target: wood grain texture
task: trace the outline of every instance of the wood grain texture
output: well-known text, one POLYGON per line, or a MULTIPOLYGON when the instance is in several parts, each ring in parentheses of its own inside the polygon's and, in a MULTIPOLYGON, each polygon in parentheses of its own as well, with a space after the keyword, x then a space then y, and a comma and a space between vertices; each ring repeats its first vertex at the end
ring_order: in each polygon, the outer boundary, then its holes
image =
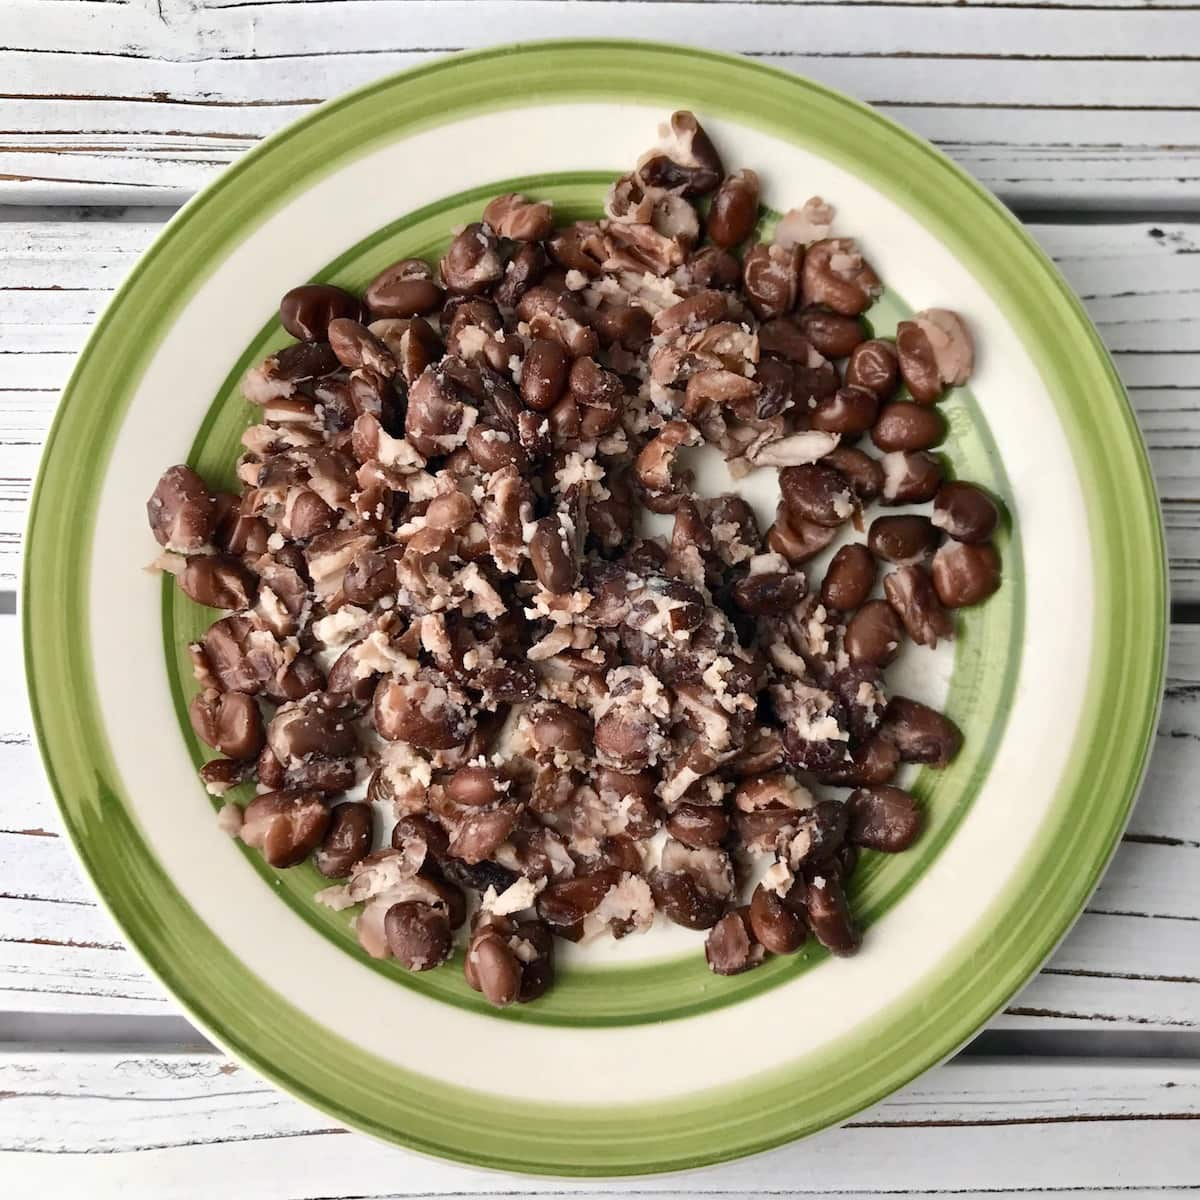
POLYGON ((791 1147, 702 1173, 614 1183, 526 1179, 441 1164, 348 1134, 219 1055, 21 1052, 18 1048, 0 1060, 0 1171, 21 1196, 60 1195, 80 1187, 90 1200, 121 1196, 195 1197, 218 1180, 255 1200, 297 1200, 301 1197, 536 1196, 641 1195, 670 1200, 699 1196, 973 1193, 1043 1192, 1183 1187, 1197 1182, 1196 1121, 1200 1114, 1200 1065, 1153 1060, 1096 1064, 1067 1059, 1036 1062, 965 1059, 936 1070, 843 1127, 791 1147))
MULTIPOLYGON (((1083 1029, 1200 1030, 1200 827, 1192 782, 1200 724, 1200 626, 1173 630, 1170 684, 1149 775, 1128 834, 1087 912, 1048 964, 996 1021, 995 1027, 1013 1029, 1083 1029)), ((12 688, 0 695, 0 775, 9 785, 0 792, 0 1021, 4 1012, 141 1014, 172 1012, 171 1003, 121 943, 120 935, 94 901, 65 840, 57 835, 57 818, 31 742, 28 713, 22 698, 12 688)), ((0 615, 0 678, 18 678, 17 618, 0 615)))
MULTIPOLYGON (((1149 446, 1165 511, 1175 600, 1200 602, 1200 497, 1196 477, 1197 452, 1200 447, 1200 224, 1135 222, 1080 225, 1032 224, 1029 229, 1057 262, 1095 320, 1127 384, 1149 446)), ((161 227, 160 220, 33 220, 21 213, 18 219, 0 220, 0 588, 15 584, 30 484, 58 393, 91 326, 117 284, 161 227)))
POLYGON ((1200 45, 1200 10, 1188 3, 911 3, 747 2, 743 0, 535 0, 516 5, 503 0, 266 0, 232 3, 162 0, 127 4, 9 0, 0 41, 0 197, 56 203, 179 203, 261 137, 327 97, 452 50, 528 38, 629 36, 736 50, 847 91, 930 138, 1011 203, 1029 206, 1200 207, 1200 154, 1195 56, 1200 45))

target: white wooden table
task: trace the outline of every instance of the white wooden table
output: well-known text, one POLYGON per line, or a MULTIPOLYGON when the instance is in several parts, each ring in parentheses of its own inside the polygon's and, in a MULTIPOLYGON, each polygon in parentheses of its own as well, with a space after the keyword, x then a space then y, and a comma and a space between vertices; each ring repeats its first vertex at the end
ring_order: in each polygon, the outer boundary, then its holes
POLYGON ((1200 1187, 1200 767, 1200 477, 1200 8, 1189 0, 1079 0, 1002 3, 589 0, 0 0, 0 1197, 316 1197, 452 1195, 819 1195, 1169 1192, 1200 1187), (938 143, 1014 207, 1082 296, 1117 358, 1149 442, 1166 514, 1175 602, 1168 690, 1151 769, 1127 836, 1086 914, 1043 971, 966 1053, 842 1129, 757 1160, 681 1178, 579 1185, 496 1176, 432 1163, 345 1133, 210 1049, 147 977, 93 901, 63 841, 32 743, 23 694, 14 593, 27 498, 41 443, 74 354, 108 295, 177 205, 261 137, 327 96, 443 51, 500 40, 562 36, 645 36, 745 51, 856 94, 938 143))

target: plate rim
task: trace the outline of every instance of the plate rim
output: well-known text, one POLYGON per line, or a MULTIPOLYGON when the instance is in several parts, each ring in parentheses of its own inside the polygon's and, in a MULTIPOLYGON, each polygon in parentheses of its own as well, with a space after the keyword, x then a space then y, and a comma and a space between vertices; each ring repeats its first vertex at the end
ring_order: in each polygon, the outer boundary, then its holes
MULTIPOLYGON (((1128 400, 1109 357, 1087 315, 1048 259, 1000 203, 932 146, 874 110, 827 87, 736 55, 660 43, 614 39, 568 39, 499 46, 441 58, 382 78, 327 102, 269 137, 189 200, 161 231, 120 286, 86 342, 62 396, 46 442, 30 504, 21 587, 22 642, 26 660, 26 678, 37 743, 68 840, 91 885, 148 969, 207 1033, 258 1072, 342 1122, 420 1151, 470 1164, 562 1176, 643 1174, 692 1168, 753 1153, 794 1139, 813 1129, 789 1127, 727 1146, 635 1165, 605 1163, 602 1146, 589 1145, 587 1163, 530 1159, 528 1150, 513 1157, 467 1153, 460 1144, 438 1145, 405 1136, 405 1130, 378 1128, 357 1114, 347 1114, 327 1098, 311 1096, 305 1086, 231 1035, 227 1039, 219 1023, 210 1020, 201 1003, 154 958, 153 946, 140 926, 102 886, 103 871, 94 871, 84 828, 59 780, 54 761, 59 750, 50 736, 49 726, 63 719, 40 702, 39 687, 49 670, 35 647, 38 633, 51 623, 33 600, 45 574, 40 531, 51 474, 57 465, 54 452, 77 408, 81 383, 116 314, 136 290, 148 263, 196 214, 281 145, 336 115, 343 108, 434 73, 517 56, 570 56, 574 54, 641 56, 665 55, 688 58, 709 67, 730 86, 739 73, 766 77, 774 88, 791 91, 810 102, 830 105, 883 132, 885 141, 897 138, 934 164, 935 173, 954 182, 1013 234, 1027 255, 1032 253, 1042 284, 1052 285, 1058 302, 1074 323, 1074 344, 1086 350, 1090 367, 1099 370, 1108 399, 1116 402, 1111 415, 1126 435, 1123 468, 1137 486, 1137 503, 1125 510, 1143 535, 1149 518, 1151 540, 1140 547, 1151 571, 1142 590, 1161 601, 1149 608, 1152 618, 1139 644, 1153 652, 1138 683, 1141 731, 1123 752, 1125 785, 1114 790, 1121 797, 1109 803, 1105 815, 1108 822, 1090 853, 1086 870, 1075 872, 1047 932, 1044 928, 1032 952, 1026 947, 1015 970, 1010 967, 1003 983, 991 986, 991 1001, 977 1002, 968 1019, 958 1018, 949 1037, 943 1033, 920 1053, 913 1053, 899 1076, 891 1076, 877 1089, 859 1089, 851 1101, 842 1100, 817 1121, 822 1128, 862 1109, 948 1055, 972 1034, 1036 971, 1074 922, 1118 844, 1144 772, 1161 698, 1166 646, 1166 563, 1161 514, 1149 470, 1148 458, 1128 400)), ((993 898, 985 916, 964 942, 995 919, 993 913, 1011 906, 1010 894, 1023 877, 1033 851, 1018 864, 1008 886, 993 898)), ((564 96, 537 92, 490 107, 513 110, 540 101, 617 98, 611 90, 564 96)), ((1083 715, 1064 780, 1081 770, 1083 715)), ((111 815, 130 824, 135 841, 139 841, 134 819, 122 809, 116 791, 101 801, 118 806, 111 815)), ((1099 607, 1090 670, 1095 670, 1105 623, 1099 607)), ((1096 460, 1082 459, 1076 441, 1068 437, 1077 468, 1096 468, 1096 460)), ((683 96, 700 86, 683 81, 659 89, 683 96)), ((173 894, 184 911, 215 943, 215 939, 177 892, 173 894)), ((237 965, 268 995, 273 992, 240 961, 237 965)), ((1096 551, 1092 568, 1098 571, 1101 531, 1092 530, 1096 551)), ((371 142, 357 142, 346 155, 367 153, 371 142)), ((1054 391, 1037 356, 1031 354, 1052 395, 1054 391)), ((920 220, 903 196, 893 199, 920 220)), ((58 548, 51 543, 44 556, 51 561, 58 548)), ((298 184, 278 196, 279 203, 295 191, 298 184)), ((425 124, 439 124, 442 109, 425 124)), ((1013 324, 1027 349, 1031 343, 1013 324)), ((622 99, 642 99, 641 95, 620 94, 622 99)), ((883 1023, 886 1013, 881 1013, 872 1024, 883 1023)), ((1046 823, 1057 806, 1047 809, 1046 823)), ((189 289, 199 280, 189 276, 189 289)), ((669 1101, 651 1107, 670 1107, 669 1101)), ((396 126, 397 133, 412 127, 396 126)), ((160 319, 165 329, 169 316, 160 319)))

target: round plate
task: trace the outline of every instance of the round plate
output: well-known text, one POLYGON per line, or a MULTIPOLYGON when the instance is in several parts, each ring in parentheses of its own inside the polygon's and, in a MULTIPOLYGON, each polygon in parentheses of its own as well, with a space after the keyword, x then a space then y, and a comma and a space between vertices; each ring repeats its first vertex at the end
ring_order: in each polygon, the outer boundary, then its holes
MULTIPOLYGON (((29 525, 23 604, 27 673, 40 748, 72 843, 125 935, 198 1024, 243 1061, 345 1124, 422 1151, 474 1164, 546 1174, 609 1176, 693 1167, 765 1149, 845 1119, 893 1090, 967 1040, 1035 971, 1081 909, 1117 842, 1144 766, 1164 663, 1165 573, 1161 526, 1144 449, 1121 386, 1094 330, 1052 266, 1001 205, 926 144, 863 106, 791 75, 723 55, 641 43, 570 42, 489 49, 390 77, 321 108, 254 150, 183 209, 134 269, 94 332, 65 393, 46 450, 29 525), (210 620, 142 566, 155 556, 143 506, 164 466, 187 460, 215 483, 227 482, 248 411, 235 386, 243 366, 283 340, 273 317, 279 294, 308 277, 360 288, 380 266, 408 254, 436 257, 451 227, 475 217, 491 194, 516 189, 555 200, 561 218, 596 214, 606 185, 653 142, 658 123, 679 106, 695 110, 731 165, 753 166, 779 210, 819 193, 837 205, 836 232, 857 235, 890 290, 869 315, 880 333, 912 310, 938 304, 961 310, 976 333, 980 361, 970 386, 948 400, 946 456, 957 474, 985 483, 1005 501, 1004 586, 988 603, 963 615, 954 648, 906 653, 899 685, 947 709, 967 738, 952 768, 911 781, 928 814, 924 837, 904 856, 865 856, 851 898, 868 934, 858 958, 836 962, 813 950, 728 980, 706 972, 697 936, 663 930, 567 956, 556 987, 542 1002, 493 1013, 451 968, 415 977, 362 955, 343 915, 315 905, 312 867, 276 873, 219 832, 193 769, 200 756, 183 711, 193 685, 180 647, 210 620)), ((765 513, 774 506, 774 471, 740 484, 765 513)))

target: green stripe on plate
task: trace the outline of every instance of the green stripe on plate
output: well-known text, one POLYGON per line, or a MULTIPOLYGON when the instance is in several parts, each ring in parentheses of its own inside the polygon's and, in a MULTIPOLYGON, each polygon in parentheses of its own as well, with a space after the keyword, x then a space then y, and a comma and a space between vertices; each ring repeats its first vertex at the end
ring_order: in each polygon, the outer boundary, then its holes
MULTIPOLYGON (((486 1166, 559 1175, 610 1176, 695 1167, 761 1150, 835 1123, 881 1098, 960 1045, 1035 971, 1077 915, 1117 843, 1145 763, 1159 699, 1164 661, 1166 587, 1162 529, 1143 445, 1113 367, 1080 306, 1050 264, 1002 206, 927 144, 863 106, 805 80, 726 55, 651 44, 593 41, 500 47, 440 61, 370 85, 312 113, 247 155, 177 215, 120 289, 80 358, 52 428, 31 509, 22 602, 27 673, 38 741, 66 828, 87 871, 130 941, 198 1023, 220 1043, 282 1086, 348 1125, 421 1151, 486 1166), (222 257, 286 200, 348 160, 397 137, 469 114, 528 104, 593 98, 686 107, 764 130, 833 160, 891 196, 939 239, 986 287, 1024 343, 1052 396, 1082 481, 1092 539, 1097 610, 1087 701, 1065 773, 1033 847, 986 916, 939 964, 871 1022, 813 1054, 740 1084, 647 1104, 610 1107, 535 1104, 459 1088, 398 1068, 336 1037, 267 986, 216 939, 161 871, 126 808, 95 697, 89 623, 88 574, 97 494, 131 395, 151 356, 181 307, 222 257)), ((620 1030, 612 1029, 614 1065, 619 1070, 620 1030)), ((1001 603, 968 620, 986 622, 1001 603)), ((981 636, 969 625, 965 646, 981 636)))

